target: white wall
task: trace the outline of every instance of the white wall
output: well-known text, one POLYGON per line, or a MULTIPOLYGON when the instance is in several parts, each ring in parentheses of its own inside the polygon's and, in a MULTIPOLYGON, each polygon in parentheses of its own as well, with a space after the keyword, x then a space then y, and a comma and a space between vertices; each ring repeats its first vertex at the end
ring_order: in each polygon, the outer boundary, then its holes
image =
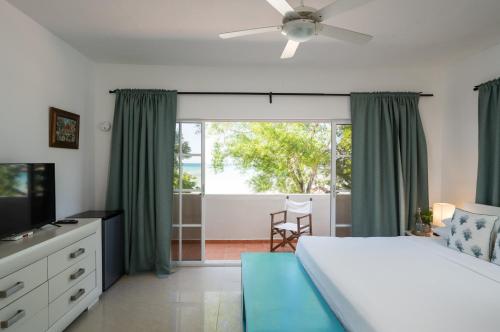
POLYGON ((473 86, 500 76, 500 45, 483 51, 469 58, 450 64, 447 68, 445 84, 446 88, 445 115, 443 126, 443 169, 442 186, 443 200, 461 206, 466 202, 475 202, 478 154, 478 92, 473 90, 473 86))
MULTIPOLYGON (((285 67, 261 68, 143 66, 129 65, 97 64, 96 69, 95 100, 95 198, 96 208, 104 207, 111 133, 103 133, 97 129, 98 122, 112 121, 114 97, 107 91, 118 88, 159 88, 189 91, 262 91, 285 92, 340 92, 363 91, 419 91, 435 93, 435 97, 421 99, 420 108, 428 143, 429 159, 429 179, 431 203, 441 199, 441 151, 442 79, 441 72, 434 68, 424 69, 420 68, 334 69, 305 69, 285 67)), ((350 117, 348 98, 342 97, 275 97, 272 105, 268 103, 267 97, 191 96, 179 96, 178 113, 179 119, 345 119, 350 117)))
POLYGON ((91 129, 93 124, 91 104, 93 90, 90 89, 92 64, 83 56, 5 1, 0 1, 0 162, 54 162, 56 166, 57 215, 61 217, 93 207, 93 137, 94 133, 91 129), (81 115, 80 150, 48 148, 48 111, 49 105, 81 115))

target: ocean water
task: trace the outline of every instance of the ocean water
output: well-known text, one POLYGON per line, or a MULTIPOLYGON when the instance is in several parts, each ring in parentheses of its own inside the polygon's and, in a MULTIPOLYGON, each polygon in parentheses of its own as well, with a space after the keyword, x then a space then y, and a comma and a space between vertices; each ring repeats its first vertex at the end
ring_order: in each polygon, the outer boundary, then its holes
POLYGON ((189 173, 189 174, 193 175, 198 178, 201 178, 201 164, 199 163, 183 163, 183 172, 189 173))
MULTIPOLYGON (((238 168, 233 165, 224 165, 224 171, 220 173, 215 172, 211 164, 207 164, 205 171, 205 194, 250 194, 254 192, 248 184, 251 176, 251 172, 241 172, 238 168)), ((189 173, 197 178, 197 186, 201 185, 201 163, 183 163, 183 172, 189 173)))

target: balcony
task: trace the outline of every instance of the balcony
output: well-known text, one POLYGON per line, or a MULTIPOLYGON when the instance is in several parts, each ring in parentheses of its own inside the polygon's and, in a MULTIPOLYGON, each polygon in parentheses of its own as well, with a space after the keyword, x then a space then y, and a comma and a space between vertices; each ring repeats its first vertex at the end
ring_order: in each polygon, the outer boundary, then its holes
MULTIPOLYGON (((237 260, 242 252, 269 251, 270 213, 282 210, 286 195, 278 194, 222 195, 205 195, 202 203, 202 196, 198 194, 182 194, 182 222, 183 226, 174 225, 172 247, 172 256, 173 260, 179 260, 179 250, 182 251, 182 261, 198 261, 202 259, 202 229, 204 228, 205 237, 205 260, 237 260), (202 225, 202 210, 204 214, 204 227, 202 225), (178 247, 182 242, 182 249, 178 247), (179 233, 182 227, 182 235, 179 233)), ((303 194, 290 195, 291 200, 304 201, 312 197, 313 201, 313 235, 320 236, 330 236, 330 194, 307 195, 303 194)), ((336 224, 341 226, 336 227, 336 236, 350 236, 351 212, 351 198, 350 193, 339 193, 336 198, 336 224)), ((174 220, 179 220, 179 211, 174 209, 174 220)), ((288 220, 293 220, 294 216, 290 215, 288 220)), ((281 250, 290 251, 289 247, 281 250)), ((179 200, 178 195, 174 199, 179 200)), ((179 205, 174 203, 174 207, 179 205)))

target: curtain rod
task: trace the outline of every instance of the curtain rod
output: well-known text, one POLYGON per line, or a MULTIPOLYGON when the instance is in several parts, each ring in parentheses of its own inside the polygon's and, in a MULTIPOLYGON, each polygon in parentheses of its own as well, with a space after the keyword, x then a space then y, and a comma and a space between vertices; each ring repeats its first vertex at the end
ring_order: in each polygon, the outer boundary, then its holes
MULTIPOLYGON (((352 95, 349 93, 285 93, 277 92, 279 93, 269 92, 216 92, 182 91, 178 91, 177 94, 180 95, 237 95, 260 96, 269 96, 269 101, 271 104, 273 100, 273 96, 318 96, 341 97, 348 97, 352 95)), ((425 93, 420 93, 420 97, 433 97, 433 94, 425 93)), ((118 90, 110 90, 109 93, 114 94, 118 90)))

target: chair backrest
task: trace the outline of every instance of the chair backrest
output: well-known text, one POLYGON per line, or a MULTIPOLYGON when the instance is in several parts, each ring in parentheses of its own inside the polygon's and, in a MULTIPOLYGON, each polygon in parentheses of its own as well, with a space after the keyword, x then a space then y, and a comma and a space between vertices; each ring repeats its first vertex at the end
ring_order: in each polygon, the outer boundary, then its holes
POLYGON ((289 212, 303 214, 312 214, 312 198, 311 198, 307 201, 303 202, 299 202, 290 200, 288 196, 287 196, 285 200, 285 204, 284 209, 285 210, 289 212))

